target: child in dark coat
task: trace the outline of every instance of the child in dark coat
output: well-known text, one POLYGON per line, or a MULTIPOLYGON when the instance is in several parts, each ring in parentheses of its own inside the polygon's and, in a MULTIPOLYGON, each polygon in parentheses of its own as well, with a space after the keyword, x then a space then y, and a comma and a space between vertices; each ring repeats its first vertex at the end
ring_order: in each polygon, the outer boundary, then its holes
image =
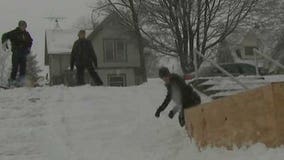
POLYGON ((176 106, 169 112, 168 116, 172 119, 177 112, 179 112, 179 122, 182 127, 185 125, 184 114, 184 109, 188 108, 193 107, 200 104, 201 103, 200 96, 195 92, 191 86, 186 84, 185 80, 183 78, 176 74, 172 73, 169 72, 168 68, 164 67, 161 67, 159 71, 159 76, 165 83, 165 85, 167 89, 167 94, 165 99, 162 104, 157 110, 155 114, 157 118, 159 117, 161 112, 164 111, 172 99, 175 102, 176 106))

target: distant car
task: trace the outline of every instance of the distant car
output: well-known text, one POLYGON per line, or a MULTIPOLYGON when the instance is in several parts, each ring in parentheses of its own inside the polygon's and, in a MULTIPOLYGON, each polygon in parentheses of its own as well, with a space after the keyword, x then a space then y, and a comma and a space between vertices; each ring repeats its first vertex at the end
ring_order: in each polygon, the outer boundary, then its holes
MULTIPOLYGON (((232 63, 228 64, 220 64, 220 68, 221 67, 234 76, 247 75, 256 75, 256 69, 253 65, 245 63, 232 63)), ((199 69, 198 74, 199 77, 205 77, 222 76, 227 76, 227 75, 223 73, 217 68, 213 66, 209 66, 211 67, 203 67, 199 69)), ((188 74, 184 75, 184 78, 187 80, 193 79, 195 77, 195 73, 190 73, 192 74, 188 74)), ((259 72, 260 75, 264 75, 268 73, 268 71, 263 68, 258 68, 259 72)))

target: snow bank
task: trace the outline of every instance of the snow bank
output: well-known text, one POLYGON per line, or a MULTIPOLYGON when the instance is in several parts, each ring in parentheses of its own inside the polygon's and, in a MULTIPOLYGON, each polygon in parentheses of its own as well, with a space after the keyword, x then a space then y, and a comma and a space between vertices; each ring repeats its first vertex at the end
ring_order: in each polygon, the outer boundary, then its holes
POLYGON ((186 131, 180 128, 176 119, 170 120, 167 116, 169 109, 161 114, 161 118, 157 119, 154 116, 155 109, 161 104, 166 91, 161 80, 150 80, 147 84, 137 87, 120 88, 96 87, 87 86, 70 88, 61 86, 29 89, 27 88, 16 89, 5 91, 0 90, 0 159, 7 160, 13 159, 30 160, 131 160, 216 160, 254 160, 281 159, 284 155, 284 148, 272 149, 268 149, 264 146, 259 144, 249 148, 236 149, 232 151, 228 151, 224 149, 210 148, 201 151, 195 146, 194 142, 190 142, 186 135, 186 131))

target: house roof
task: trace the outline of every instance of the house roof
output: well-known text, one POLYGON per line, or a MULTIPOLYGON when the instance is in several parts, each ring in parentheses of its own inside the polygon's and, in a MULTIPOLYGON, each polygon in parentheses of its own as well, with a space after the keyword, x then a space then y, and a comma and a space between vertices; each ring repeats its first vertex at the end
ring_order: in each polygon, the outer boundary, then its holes
POLYGON ((249 32, 252 32, 252 30, 244 29, 237 29, 226 38, 228 42, 232 45, 241 45, 242 42, 249 32))
MULTIPOLYGON (((74 29, 62 29, 58 30, 46 30, 45 41, 45 65, 49 65, 49 60, 48 55, 51 54, 70 54, 74 43, 76 41, 77 37, 78 30, 74 29)), ((124 20, 118 14, 114 12, 104 18, 94 30, 86 30, 86 35, 88 39, 94 39, 95 36, 107 25, 113 25, 108 23, 115 21, 120 23, 124 20)))
MULTIPOLYGON (((60 29, 62 30, 46 30, 46 51, 47 53, 45 54, 58 54, 67 53, 71 53, 72 47, 74 43, 78 38, 77 36, 78 32, 78 30, 72 29, 64 30, 60 29)), ((87 32, 86 30, 87 36, 93 31, 88 30, 87 32)))
MULTIPOLYGON (((58 30, 46 30, 46 54, 64 54, 69 53, 71 52, 74 41, 78 38, 77 35, 77 34, 79 30, 73 29, 62 29, 58 30)), ((100 24, 93 30, 86 30, 86 35, 88 39, 93 39, 93 38, 97 33, 103 29, 104 25, 108 23, 114 19, 117 19, 121 17, 118 14, 114 13, 112 13, 104 18, 100 24)))
POLYGON ((250 29, 247 28, 243 29, 237 28, 233 33, 229 35, 226 39, 229 43, 232 46, 236 46, 241 45, 244 43, 246 43, 247 38, 251 37, 255 37, 255 40, 261 43, 266 46, 272 46, 271 42, 271 38, 273 37, 270 31, 269 30, 261 29, 250 28, 250 29))
POLYGON ((104 28, 104 26, 114 20, 118 20, 122 22, 124 20, 116 13, 114 12, 104 18, 102 22, 98 24, 100 25, 96 26, 92 33, 88 36, 88 39, 93 39, 97 34, 98 33, 104 28))

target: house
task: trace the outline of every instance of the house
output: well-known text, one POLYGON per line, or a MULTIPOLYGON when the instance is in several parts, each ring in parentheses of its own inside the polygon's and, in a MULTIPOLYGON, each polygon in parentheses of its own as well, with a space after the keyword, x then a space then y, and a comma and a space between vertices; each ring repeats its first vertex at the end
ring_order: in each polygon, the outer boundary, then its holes
MULTIPOLYGON (((143 83, 141 72, 140 58, 138 47, 138 41, 134 33, 129 30, 122 22, 122 19, 116 14, 111 14, 104 19, 92 32, 88 31, 86 36, 91 40, 98 59, 98 67, 97 71, 106 86, 127 86, 138 85, 143 83)), ((74 74, 71 74, 68 68, 70 64, 70 55, 74 41, 77 39, 77 30, 64 30, 47 30, 45 38, 45 65, 49 65, 50 75, 50 85, 65 84, 70 85, 74 84, 74 74)))
POLYGON ((267 45, 264 43, 265 41, 263 36, 254 28, 254 29, 238 31, 233 33, 229 36, 224 41, 220 43, 217 56, 217 62, 224 63, 246 63, 258 66, 259 67, 266 67, 268 63, 264 58, 259 55, 254 53, 254 49, 256 49, 263 53, 267 54, 268 48, 267 50, 267 45))

